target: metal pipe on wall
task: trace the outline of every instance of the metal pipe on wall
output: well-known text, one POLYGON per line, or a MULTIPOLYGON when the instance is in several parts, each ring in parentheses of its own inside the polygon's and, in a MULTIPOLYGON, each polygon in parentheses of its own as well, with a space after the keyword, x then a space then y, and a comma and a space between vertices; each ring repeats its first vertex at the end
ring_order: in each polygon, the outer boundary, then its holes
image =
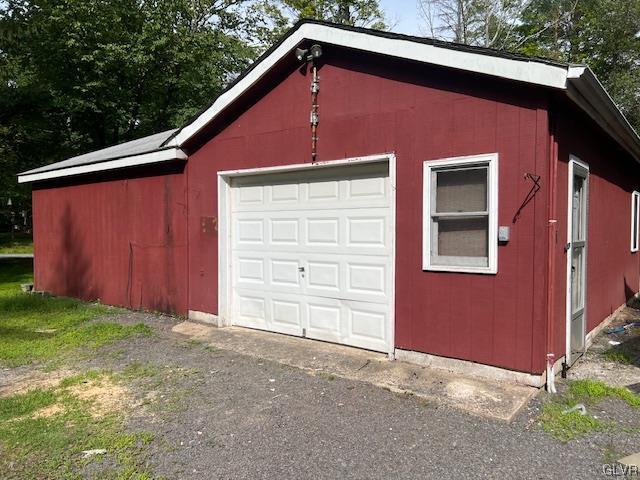
POLYGON ((311 116, 310 120, 311 124, 312 142, 312 164, 317 160, 317 141, 318 139, 317 134, 319 119, 318 110, 319 106, 318 104, 319 82, 318 69, 315 63, 312 66, 312 82, 311 86, 312 102, 311 116))
POLYGON ((547 294, 546 357, 546 383, 547 391, 556 394, 554 364, 555 364, 554 341, 554 325, 555 281, 555 245, 557 241, 557 182, 558 150, 555 132, 555 125, 549 108, 548 121, 549 127, 549 165, 548 186, 549 190, 548 195, 548 230, 547 273, 548 277, 547 282, 547 294))

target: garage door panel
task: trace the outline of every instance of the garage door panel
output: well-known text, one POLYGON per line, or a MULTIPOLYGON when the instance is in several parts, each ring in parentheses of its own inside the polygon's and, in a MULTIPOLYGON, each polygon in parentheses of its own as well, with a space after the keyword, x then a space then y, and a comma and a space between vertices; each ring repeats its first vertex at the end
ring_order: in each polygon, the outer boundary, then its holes
POLYGON ((387 344, 387 325, 390 320, 388 310, 379 304, 379 306, 357 302, 347 302, 347 308, 349 317, 348 324, 348 343, 353 346, 358 346, 375 350, 382 350, 387 344))
POLYGON ((387 298, 386 264, 375 264, 371 262, 362 263, 352 262, 348 262, 346 275, 347 281, 346 293, 371 295, 387 298))
POLYGON ((303 279, 299 273, 300 264, 299 257, 296 253, 252 251, 235 251, 232 256, 233 267, 232 272, 232 288, 249 289, 258 292, 272 291, 274 292, 303 294, 303 279))
POLYGON ((313 295, 314 293, 319 294, 334 295, 339 294, 344 287, 341 281, 342 276, 341 272, 344 268, 341 261, 334 261, 322 259, 315 260, 311 259, 306 262, 307 293, 313 295))
POLYGON ((301 210, 331 210, 337 208, 344 208, 347 203, 350 208, 372 208, 388 206, 389 190, 387 179, 377 178, 367 178, 358 180, 323 181, 302 183, 294 185, 239 186, 234 188, 232 212, 280 211, 284 209, 301 210))
POLYGON ((370 201, 373 199, 384 199, 387 194, 386 187, 387 183, 383 177, 371 177, 369 178, 359 178, 353 179, 347 182, 347 189, 346 196, 348 200, 353 200, 360 201, 365 200, 370 201))
POLYGON ((307 299, 308 330, 307 335, 312 337, 339 342, 342 336, 340 330, 343 315, 339 302, 324 302, 319 298, 307 299))
POLYGON ((333 180, 328 181, 320 181, 306 184, 306 200, 312 203, 322 202, 321 205, 325 206, 325 202, 338 202, 340 199, 340 185, 339 181, 333 180))
POLYGON ((268 189, 270 202, 281 206, 290 203, 297 204, 300 199, 300 192, 301 188, 299 184, 295 183, 290 184, 279 184, 263 187, 268 189))
POLYGON ((335 217, 317 217, 306 218, 306 232, 305 241, 306 245, 311 247, 326 246, 336 247, 340 246, 340 219, 335 217))
POLYGON ((238 205, 241 207, 251 207, 257 205, 262 205, 264 202, 264 194, 265 186, 245 186, 237 191, 238 195, 238 205))
POLYGON ((236 221, 235 231, 237 232, 237 240, 240 245, 249 244, 253 246, 257 244, 264 244, 264 221, 259 218, 238 218, 236 221))
POLYGON ((302 327, 302 306, 300 301, 289 300, 275 297, 271 302, 272 321, 275 325, 279 325, 283 328, 292 328, 299 334, 302 327))
POLYGON ((351 346, 383 351, 387 348, 387 327, 389 319, 388 307, 383 304, 373 305, 366 302, 348 301, 317 297, 308 297, 307 304, 308 325, 306 335, 310 338, 339 343, 351 346))
POLYGON ((382 212, 377 216, 349 216, 345 218, 346 226, 346 247, 360 248, 364 247, 368 247, 376 249, 384 249, 388 246, 387 237, 387 217, 386 212, 382 212))
POLYGON ((249 257, 240 255, 236 257, 237 283, 245 283, 254 284, 256 283, 263 284, 265 280, 264 269, 264 259, 260 257, 249 257))
POLYGON ((234 307, 233 316, 235 325, 293 335, 302 336, 302 326, 305 322, 304 317, 305 313, 300 296, 290 294, 243 288, 234 288, 234 307))
POLYGON ((296 246, 300 244, 300 219, 296 218, 268 218, 269 228, 269 244, 272 246, 276 246, 283 245, 288 247, 292 246, 296 246))
POLYGON ((270 285, 275 287, 280 286, 285 287, 289 289, 293 287, 297 289, 301 286, 301 279, 299 270, 300 264, 298 260, 294 258, 271 258, 269 261, 271 266, 270 285))
POLYGON ((256 295, 255 292, 247 292, 237 291, 235 295, 235 304, 236 308, 235 313, 236 322, 241 325, 266 325, 267 321, 267 311, 265 298, 256 295))
POLYGON ((239 178, 232 181, 231 204, 232 225, 231 270, 233 297, 232 317, 235 324, 382 351, 387 351, 392 308, 391 301, 392 232, 388 168, 385 164, 346 167, 239 178))

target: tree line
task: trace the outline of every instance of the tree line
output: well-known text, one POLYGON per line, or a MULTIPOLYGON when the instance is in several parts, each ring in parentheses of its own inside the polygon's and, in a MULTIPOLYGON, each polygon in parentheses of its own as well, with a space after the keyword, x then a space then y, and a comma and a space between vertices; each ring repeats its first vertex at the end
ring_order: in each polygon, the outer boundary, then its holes
MULTIPOLYGON (((299 18, 311 18, 392 31, 394 21, 386 16, 377 0, 0 0, 0 211, 5 210, 8 197, 12 199, 12 209, 29 209, 30 189, 16 185, 15 173, 100 148, 181 125, 211 100, 299 18)), ((423 35, 572 62, 589 63, 637 130, 640 125, 640 0, 417 0, 423 35)))

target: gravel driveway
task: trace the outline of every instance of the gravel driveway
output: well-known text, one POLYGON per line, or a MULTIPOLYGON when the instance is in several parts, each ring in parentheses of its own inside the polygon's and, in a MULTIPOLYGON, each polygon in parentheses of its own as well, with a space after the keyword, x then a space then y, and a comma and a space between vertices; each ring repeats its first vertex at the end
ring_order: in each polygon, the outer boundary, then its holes
POLYGON ((100 351, 98 355, 84 360, 83 367, 120 370, 136 361, 158 372, 171 372, 165 376, 155 373, 134 382, 133 394, 142 407, 133 409, 128 419, 128 428, 153 432, 154 437, 145 454, 145 462, 158 476, 172 479, 189 478, 314 478, 442 478, 602 478, 602 464, 607 461, 608 452, 634 453, 640 444, 639 430, 601 432, 564 444, 547 435, 537 424, 541 399, 537 398, 511 423, 480 418, 404 395, 399 395, 365 383, 324 376, 313 376, 296 369, 187 341, 169 331, 176 319, 140 314, 119 315, 120 322, 145 321, 159 333, 154 337, 130 339, 100 351))

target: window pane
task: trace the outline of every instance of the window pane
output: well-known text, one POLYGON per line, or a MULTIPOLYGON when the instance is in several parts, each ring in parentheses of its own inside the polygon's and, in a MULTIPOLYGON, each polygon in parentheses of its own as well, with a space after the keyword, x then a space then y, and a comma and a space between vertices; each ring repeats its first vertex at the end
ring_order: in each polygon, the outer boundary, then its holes
POLYGON ((636 243, 636 237, 637 239, 636 231, 637 227, 636 222, 637 215, 636 213, 637 205, 636 198, 635 194, 632 194, 632 200, 631 223, 631 249, 634 250, 637 248, 636 243))
POLYGON ((571 279, 572 279, 571 289, 572 297, 572 313, 582 309, 584 306, 583 279, 584 273, 583 269, 584 265, 583 259, 584 251, 584 247, 582 247, 572 249, 571 279))
POLYGON ((436 213, 457 212, 476 212, 487 211, 487 191, 488 169, 486 166, 479 168, 473 168, 436 171, 436 213))
POLYGON ((445 219, 441 218, 435 222, 438 234, 437 243, 438 247, 437 256, 474 257, 484 257, 488 259, 488 217, 486 217, 445 219))
POLYGON ((585 194, 585 180, 582 176, 575 175, 573 185, 574 185, 573 200, 573 212, 572 241, 580 241, 585 240, 585 217, 586 219, 585 210, 586 205, 585 202, 586 199, 585 194))

